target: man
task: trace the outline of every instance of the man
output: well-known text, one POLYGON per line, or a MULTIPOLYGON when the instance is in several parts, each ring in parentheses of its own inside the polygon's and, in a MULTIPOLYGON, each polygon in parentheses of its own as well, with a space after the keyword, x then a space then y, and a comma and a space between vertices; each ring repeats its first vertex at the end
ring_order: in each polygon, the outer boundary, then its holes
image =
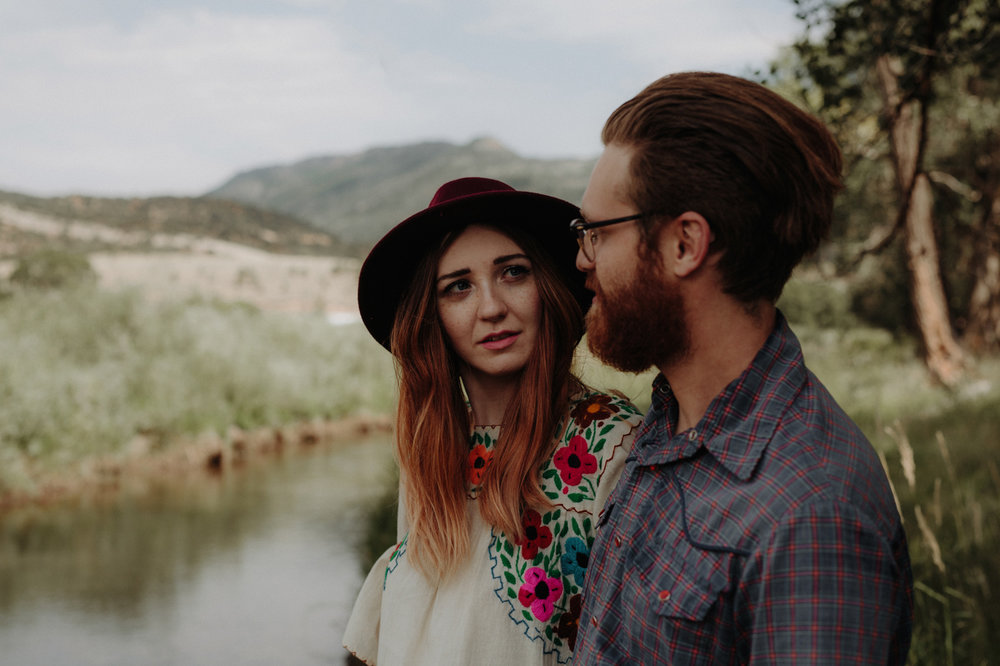
POLYGON ((656 81, 613 113, 601 134, 605 146, 582 201, 577 262, 596 296, 586 322, 590 347, 600 359, 624 371, 637 372, 656 366, 652 403, 619 484, 604 508, 590 559, 575 658, 579 664, 904 663, 911 635, 912 577, 905 537, 886 476, 870 443, 803 363, 800 345, 774 304, 796 263, 816 248, 828 232, 842 164, 839 148, 821 123, 761 85, 718 73, 682 73, 656 81))

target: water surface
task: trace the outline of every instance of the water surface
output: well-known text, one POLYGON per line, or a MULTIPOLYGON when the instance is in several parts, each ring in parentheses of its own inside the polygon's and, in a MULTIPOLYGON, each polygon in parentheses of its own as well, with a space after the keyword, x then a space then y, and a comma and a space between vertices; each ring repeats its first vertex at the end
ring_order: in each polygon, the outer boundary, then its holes
POLYGON ((359 512, 390 483, 391 450, 387 441, 376 438, 273 459, 215 477, 201 477, 139 487, 77 505, 25 510, 0 518, 0 662, 6 666, 77 665, 152 665, 343 664, 345 656, 339 640, 363 576, 353 544, 363 525, 359 512))

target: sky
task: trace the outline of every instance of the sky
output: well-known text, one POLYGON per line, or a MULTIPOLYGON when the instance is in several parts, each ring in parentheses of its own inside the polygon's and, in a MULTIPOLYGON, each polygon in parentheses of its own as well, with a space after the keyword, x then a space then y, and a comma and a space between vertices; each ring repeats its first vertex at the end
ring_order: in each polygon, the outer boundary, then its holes
POLYGON ((601 152, 599 132, 609 113, 652 81, 670 72, 699 69, 745 75, 766 65, 802 31, 789 0, 327 0, 0 0, 0 189, 47 197, 76 193, 102 196, 201 195, 241 171, 324 155, 358 153, 372 147, 440 140, 463 143, 488 135, 524 157, 593 157, 601 152))

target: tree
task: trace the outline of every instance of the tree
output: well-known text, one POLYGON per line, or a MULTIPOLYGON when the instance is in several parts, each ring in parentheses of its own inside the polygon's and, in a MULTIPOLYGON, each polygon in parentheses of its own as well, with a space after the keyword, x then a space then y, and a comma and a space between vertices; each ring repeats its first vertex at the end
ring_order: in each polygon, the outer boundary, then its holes
MULTIPOLYGON (((985 152, 995 159, 998 153, 982 135, 996 136, 997 129, 954 122, 954 106, 977 107, 981 100, 976 90, 992 86, 999 65, 998 22, 1000 11, 991 0, 794 0, 807 29, 796 47, 802 68, 796 73, 803 87, 819 94, 818 111, 835 129, 851 165, 857 166, 870 159, 887 161, 894 175, 893 214, 870 235, 859 256, 879 254, 901 239, 905 249, 911 308, 928 369, 938 381, 951 385, 959 380, 967 363, 967 355, 956 339, 954 320, 960 319, 967 340, 975 340, 978 351, 1000 351, 1000 245, 996 244, 997 214, 993 210, 999 188, 989 168, 976 170, 985 152), (939 193, 974 190, 979 200, 957 202, 939 193), (957 256, 970 270, 959 276, 941 272, 957 256), (964 303, 954 304, 956 291, 967 295, 964 303), (947 259, 941 256, 942 235, 946 236, 947 259), (981 185, 970 185, 979 171, 981 185), (979 222, 972 223, 970 212, 978 213, 979 222), (878 118, 877 131, 872 131, 872 117, 878 118), (945 102, 952 114, 941 112, 945 102), (978 134, 977 143, 966 140, 978 134)), ((878 188, 878 178, 854 184, 863 189, 878 188)))

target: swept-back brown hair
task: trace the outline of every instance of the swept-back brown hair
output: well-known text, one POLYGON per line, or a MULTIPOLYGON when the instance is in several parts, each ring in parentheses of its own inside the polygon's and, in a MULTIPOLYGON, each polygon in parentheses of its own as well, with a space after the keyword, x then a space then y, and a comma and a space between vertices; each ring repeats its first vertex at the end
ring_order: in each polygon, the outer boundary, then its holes
MULTIPOLYGON (((439 259, 464 228, 445 235, 437 249, 424 257, 397 311, 390 345, 396 361, 399 396, 396 421, 396 447, 409 527, 408 554, 424 574, 432 578, 446 577, 470 551, 470 537, 467 510, 466 470, 472 424, 461 386, 458 360, 439 321, 435 283, 439 259)), ((551 452, 557 428, 566 411, 569 394, 580 385, 571 373, 573 353, 583 333, 583 313, 555 268, 547 252, 527 234, 514 227, 489 224, 516 242, 530 259, 541 303, 538 341, 521 374, 520 387, 505 410, 491 464, 485 470, 477 503, 483 519, 515 540, 525 537, 520 515, 526 507, 543 507, 549 503, 541 491, 537 470, 551 452)))
POLYGON ((634 148, 627 195, 639 210, 653 215, 640 221, 649 250, 654 245, 656 225, 690 210, 705 216, 715 235, 711 250, 722 252, 718 265, 726 292, 748 305, 761 299, 776 301, 793 269, 805 255, 812 253, 830 230, 834 195, 841 187, 842 155, 832 136, 820 121, 760 84, 720 73, 686 72, 660 78, 613 112, 605 124, 601 141, 634 148))

